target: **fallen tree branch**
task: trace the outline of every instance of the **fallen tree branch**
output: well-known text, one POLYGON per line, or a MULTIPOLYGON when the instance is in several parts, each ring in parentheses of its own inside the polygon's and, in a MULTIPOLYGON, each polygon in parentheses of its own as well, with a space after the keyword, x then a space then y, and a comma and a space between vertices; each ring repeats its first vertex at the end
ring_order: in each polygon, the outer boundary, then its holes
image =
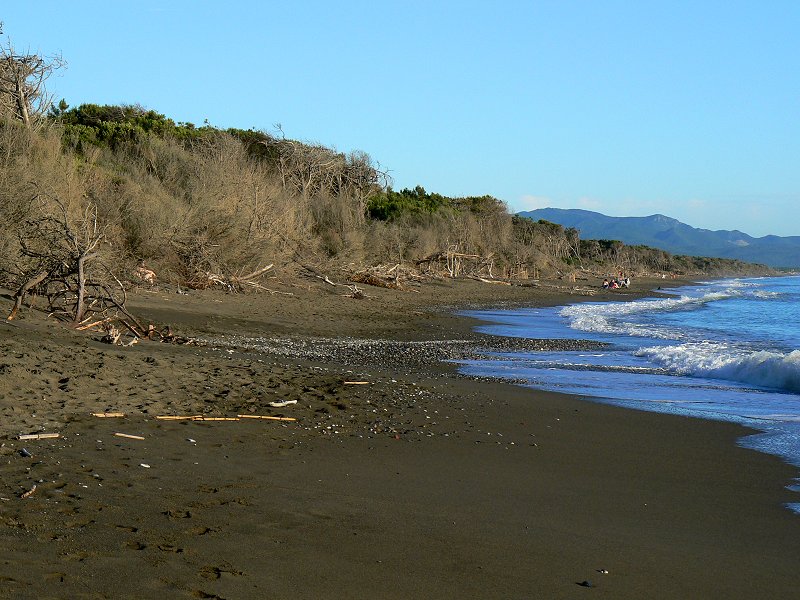
POLYGON ((476 276, 471 277, 471 278, 481 282, 492 284, 504 285, 508 285, 508 286, 512 285, 510 282, 499 280, 488 279, 476 276))
POLYGON ((249 274, 241 276, 235 276, 231 278, 232 281, 237 282, 247 282, 258 277, 262 275, 273 268, 274 263, 268 265, 253 272, 249 274))
POLYGON ((49 274, 46 270, 37 274, 25 281, 15 294, 15 303, 10 313, 7 318, 9 321, 14 319, 22 305, 25 296, 29 290, 43 282, 49 274))
POLYGON ((354 273, 348 278, 355 283, 359 283, 390 289, 400 289, 400 285, 396 281, 388 281, 367 272, 354 273))

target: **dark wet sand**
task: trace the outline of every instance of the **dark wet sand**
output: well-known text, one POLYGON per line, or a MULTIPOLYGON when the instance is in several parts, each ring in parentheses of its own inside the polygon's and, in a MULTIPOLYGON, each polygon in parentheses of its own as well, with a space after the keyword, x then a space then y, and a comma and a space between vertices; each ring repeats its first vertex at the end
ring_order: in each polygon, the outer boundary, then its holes
MULTIPOLYGON (((798 497, 785 489, 797 471, 774 457, 739 448, 735 441, 748 431, 735 425, 627 410, 503 384, 455 377, 449 365, 394 359, 391 343, 384 355, 320 360, 231 349, 178 347, 145 342, 129 348, 109 347, 25 310, 22 320, 0 327, 0 598, 632 598, 794 598, 800 554, 800 518, 782 506, 798 497), (171 422, 154 419, 162 414, 267 414, 297 417, 299 421, 171 422), (20 442, 15 435, 40 431, 60 432, 60 439, 20 442), (97 419, 90 412, 125 411, 124 419, 97 419), (268 406, 277 399, 299 400, 283 409, 268 406), (116 437, 117 432, 143 436, 144 440, 116 437), (344 381, 369 381, 370 385, 346 385, 344 381)), ((302 339, 349 337, 413 341, 481 338, 470 333, 471 321, 429 307, 508 302, 539 305, 587 299, 564 287, 517 288, 462 282, 427 285, 416 293, 367 288, 368 300, 353 300, 314 284, 284 289, 295 296, 138 293, 129 304, 139 315, 201 337, 231 333, 302 339)), ((0 311, 11 304, 0 296, 0 311)))

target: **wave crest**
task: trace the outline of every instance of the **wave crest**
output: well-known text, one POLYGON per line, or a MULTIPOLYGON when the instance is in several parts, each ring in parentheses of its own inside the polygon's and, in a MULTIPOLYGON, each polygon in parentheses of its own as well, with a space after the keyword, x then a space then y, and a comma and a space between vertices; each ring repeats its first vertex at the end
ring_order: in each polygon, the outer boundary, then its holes
POLYGON ((744 352, 723 344, 705 343, 689 343, 678 345, 643 348, 634 353, 676 373, 700 377, 707 377, 800 393, 800 350, 784 353, 770 351, 744 352))
POLYGON ((591 304, 586 303, 567 306, 559 311, 560 315, 569 319, 569 324, 571 328, 587 332, 621 334, 638 337, 652 337, 664 339, 682 339, 680 331, 666 328, 658 328, 625 321, 625 317, 643 313, 662 312, 691 309, 708 303, 727 299, 739 295, 734 291, 718 291, 706 294, 700 297, 683 296, 665 299, 591 304))

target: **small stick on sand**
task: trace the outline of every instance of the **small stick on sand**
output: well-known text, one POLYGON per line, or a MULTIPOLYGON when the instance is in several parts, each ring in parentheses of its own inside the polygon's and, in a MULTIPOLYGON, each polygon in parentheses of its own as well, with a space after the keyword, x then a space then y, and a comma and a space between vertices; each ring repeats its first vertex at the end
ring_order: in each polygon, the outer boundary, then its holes
POLYGON ((81 331, 95 327, 99 325, 103 325, 109 322, 109 319, 103 319, 86 324, 80 326, 75 329, 81 331))
POLYGON ((295 421, 298 419, 291 417, 279 417, 275 416, 255 415, 245 415, 236 415, 240 418, 249 419, 276 420, 277 421, 295 421))
POLYGON ((191 419, 194 421, 237 421, 240 419, 237 417, 196 417, 191 419))
POLYGON ((343 383, 346 385, 367 385, 371 382, 367 381, 344 381, 343 383))
POLYGON ((195 420, 203 418, 201 415, 181 416, 161 415, 156 417, 156 419, 161 420, 195 420))
POLYGON ((31 489, 21 494, 20 498, 23 499, 30 497, 36 490, 37 486, 34 484, 31 489))
POLYGON ((100 418, 115 418, 124 417, 126 414, 119 412, 105 412, 101 413, 92 413, 92 416, 100 418))
POLYGON ((27 434, 19 435, 18 438, 20 440, 29 440, 48 439, 59 438, 61 434, 57 433, 42 433, 38 434, 27 434))
POLYGON ((113 434, 116 435, 114 436, 125 438, 139 440, 144 440, 145 438, 146 437, 141 436, 122 433, 117 432, 113 434))

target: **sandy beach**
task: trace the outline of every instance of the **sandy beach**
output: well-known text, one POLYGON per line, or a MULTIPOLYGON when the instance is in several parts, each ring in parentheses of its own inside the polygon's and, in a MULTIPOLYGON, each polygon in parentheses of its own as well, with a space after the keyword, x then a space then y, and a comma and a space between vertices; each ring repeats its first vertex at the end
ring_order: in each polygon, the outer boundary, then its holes
MULTIPOLYGON (((171 325, 177 333, 209 341, 204 347, 143 342, 126 348, 99 343, 99 335, 77 333, 26 308, 19 319, 0 326, 0 598, 583 598, 788 598, 796 594, 800 546, 800 517, 783 506, 797 497, 786 489, 798 472, 775 457, 737 447, 746 429, 730 424, 628 410, 498 382, 461 378, 447 361, 502 342, 472 332, 475 322, 454 312, 468 306, 556 305, 584 300, 637 298, 650 294, 661 282, 638 280, 631 291, 601 293, 596 282, 543 282, 537 286, 501 286, 472 281, 438 281, 403 291, 366 287, 364 300, 346 297, 347 289, 313 281, 271 283, 280 293, 227 294, 211 291, 177 294, 174 289, 142 289, 130 296, 128 308, 146 322, 171 325), (158 416, 221 418, 248 415, 297 419, 163 420, 158 416), (18 440, 19 434, 59 433, 58 439, 18 440), (124 417, 98 418, 91 413, 124 413, 124 417)), ((531 349, 566 342, 508 341, 531 349)), ((0 314, 6 315, 12 303, 8 294, 0 295, 0 314)))

